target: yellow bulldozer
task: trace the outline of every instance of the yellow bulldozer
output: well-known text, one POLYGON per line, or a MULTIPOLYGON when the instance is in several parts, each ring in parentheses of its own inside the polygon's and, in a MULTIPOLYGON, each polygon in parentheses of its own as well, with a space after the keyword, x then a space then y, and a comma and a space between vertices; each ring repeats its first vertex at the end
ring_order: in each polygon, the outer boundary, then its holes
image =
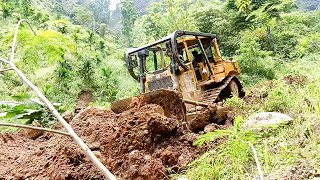
POLYGON ((178 109, 176 113, 181 114, 182 119, 185 114, 187 119, 191 119, 198 115, 198 111, 202 111, 211 105, 220 102, 229 97, 236 96, 241 98, 245 95, 239 79, 240 71, 239 64, 234 60, 225 60, 221 55, 218 44, 218 39, 216 35, 207 33, 177 30, 170 35, 159 40, 141 47, 129 49, 126 54, 126 60, 128 69, 131 76, 140 83, 141 96, 137 97, 133 97, 115 102, 112 105, 111 109, 115 112, 119 113, 126 110, 135 102, 143 100, 143 103, 153 103, 162 105, 165 109, 174 106, 178 109), (177 96, 181 101, 176 100, 177 96))

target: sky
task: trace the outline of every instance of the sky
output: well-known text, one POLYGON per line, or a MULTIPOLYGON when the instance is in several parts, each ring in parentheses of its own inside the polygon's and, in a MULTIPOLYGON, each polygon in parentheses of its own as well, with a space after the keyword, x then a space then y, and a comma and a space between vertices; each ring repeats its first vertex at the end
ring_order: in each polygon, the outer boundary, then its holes
POLYGON ((121 0, 110 0, 110 8, 111 10, 115 10, 116 8, 116 4, 121 0))

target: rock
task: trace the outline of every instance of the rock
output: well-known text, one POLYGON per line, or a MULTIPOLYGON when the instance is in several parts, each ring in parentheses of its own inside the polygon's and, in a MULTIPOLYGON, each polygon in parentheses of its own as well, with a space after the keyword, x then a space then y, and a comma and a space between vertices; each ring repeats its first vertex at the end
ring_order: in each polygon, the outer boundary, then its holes
MULTIPOLYGON (((34 140, 41 136, 41 135, 45 132, 41 130, 25 129, 24 132, 26 137, 30 139, 34 140)), ((36 121, 34 121, 31 125, 31 126, 40 127, 42 126, 36 121)))
POLYGON ((294 120, 293 119, 293 118, 285 114, 280 113, 276 112, 262 112, 250 117, 248 121, 244 124, 244 127, 251 129, 254 129, 267 128, 271 126, 275 126, 283 124, 286 124, 294 120))
POLYGON ((203 131, 206 126, 213 123, 219 124, 228 119, 228 112, 232 111, 230 107, 210 106, 210 107, 201 112, 194 118, 189 122, 189 126, 191 131, 196 132, 203 131))
POLYGON ((95 142, 91 143, 88 145, 90 149, 94 151, 95 150, 99 150, 101 145, 100 144, 99 142, 95 142))

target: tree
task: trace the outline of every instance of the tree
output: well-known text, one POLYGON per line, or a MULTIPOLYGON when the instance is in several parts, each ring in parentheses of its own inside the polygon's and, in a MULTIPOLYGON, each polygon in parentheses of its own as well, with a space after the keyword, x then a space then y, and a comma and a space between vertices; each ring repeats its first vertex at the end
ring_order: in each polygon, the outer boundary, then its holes
POLYGON ((134 0, 135 6, 139 15, 143 15, 147 14, 147 8, 151 5, 153 5, 151 4, 160 0, 134 0))
POLYGON ((100 24, 99 31, 100 36, 104 37, 107 31, 107 25, 105 23, 101 23, 103 24, 100 24))
POLYGON ((231 56, 235 54, 235 50, 239 48, 239 32, 248 26, 248 22, 245 21, 245 17, 240 16, 238 10, 225 8, 227 4, 220 2, 216 1, 218 2, 205 4, 202 5, 194 11, 193 17, 195 20, 195 24, 199 29, 199 31, 204 32, 212 33, 218 35, 220 48, 223 52, 223 54, 227 56, 231 56))
POLYGON ((143 23, 142 23, 146 31, 146 34, 149 36, 153 37, 154 39, 158 39, 165 35, 167 32, 166 28, 167 29, 165 21, 163 20, 164 16, 162 5, 161 1, 156 3, 154 3, 148 10, 149 14, 144 16, 143 17, 143 23))
POLYGON ((195 1, 185 0, 161 0, 161 1, 153 3, 151 7, 148 10, 149 14, 144 16, 143 15, 144 21, 144 26, 146 30, 146 34, 154 38, 154 39, 158 39, 174 31, 179 29, 195 31, 199 29, 195 26, 195 20, 193 15, 194 9, 198 9, 202 6, 198 3, 193 2, 195 1))
POLYGON ((280 13, 285 12, 289 12, 297 7, 294 2, 293 0, 269 0, 271 1, 267 1, 256 9, 254 10, 248 15, 248 19, 252 19, 254 21, 259 21, 263 23, 265 23, 269 20, 273 18, 278 18, 280 17, 280 13))
POLYGON ((248 0, 229 0, 227 3, 227 9, 232 10, 237 10, 238 12, 237 16, 234 19, 236 23, 234 23, 234 27, 238 27, 236 30, 238 31, 243 30, 249 27, 264 27, 266 34, 266 40, 267 48, 265 49, 272 50, 273 43, 271 30, 272 24, 280 19, 281 13, 289 12, 293 10, 296 6, 293 0, 254 0, 256 1, 248 0))
POLYGON ((244 11, 242 12, 248 13, 250 9, 250 7, 252 3, 252 1, 250 0, 236 0, 235 3, 236 7, 240 10, 238 11, 244 11))
POLYGON ((89 30, 87 30, 88 36, 88 37, 87 41, 90 47, 90 51, 91 49, 94 44, 95 40, 95 36, 93 31, 89 30))
POLYGON ((132 42, 132 32, 134 25, 135 22, 137 18, 137 14, 135 6, 133 1, 129 0, 121 0, 120 3, 121 18, 122 28, 122 32, 125 37, 126 37, 127 45, 127 46, 131 46, 132 42))
POLYGON ((34 9, 33 9, 31 0, 21 0, 21 2, 20 3, 23 17, 27 17, 33 15, 34 11, 34 9))
POLYGON ((269 48, 273 49, 272 36, 271 27, 271 23, 273 19, 277 20, 280 18, 280 14, 283 12, 289 12, 295 8, 297 7, 293 0, 271 0, 266 2, 261 6, 257 9, 253 11, 248 15, 247 19, 249 19, 254 22, 260 25, 262 25, 266 27, 266 31, 268 40, 268 44, 269 48))
POLYGON ((92 10, 96 21, 99 22, 103 23, 108 24, 110 20, 110 13, 109 8, 110 0, 94 0, 90 5, 91 10, 92 10))
POLYGON ((11 16, 13 8, 12 5, 12 3, 8 2, 2 2, 2 3, 0 2, 1 9, 2 13, 3 20, 6 21, 6 19, 10 16, 11 16))
POLYGON ((74 9, 74 16, 75 14, 74 20, 75 20, 77 24, 84 25, 90 28, 94 28, 95 26, 95 20, 94 15, 92 11, 90 11, 84 7, 79 7, 74 9))

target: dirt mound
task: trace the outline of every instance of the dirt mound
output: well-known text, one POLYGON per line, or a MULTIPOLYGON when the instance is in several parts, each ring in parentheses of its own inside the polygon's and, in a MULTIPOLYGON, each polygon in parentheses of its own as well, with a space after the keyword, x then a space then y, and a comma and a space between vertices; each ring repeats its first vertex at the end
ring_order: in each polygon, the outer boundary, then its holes
POLYGON ((57 136, 47 133, 35 140, 29 139, 20 132, 20 133, 12 135, 13 134, 2 134, 0 138, 0 179, 78 179, 98 179, 102 177, 92 164, 68 137, 57 136))
POLYGON ((75 127, 75 131, 90 144, 97 144, 92 149, 101 152, 103 159, 103 163, 109 167, 112 172, 119 172, 115 174, 125 179, 159 179, 168 178, 166 168, 170 167, 177 171, 186 166, 189 162, 198 157, 202 150, 192 147, 192 142, 198 137, 190 132, 182 132, 181 123, 173 117, 168 117, 164 115, 164 111, 161 106, 150 104, 152 105, 146 105, 140 108, 133 108, 120 114, 115 114, 111 111, 105 110, 89 109, 78 121, 70 123, 75 127))
MULTIPOLYGON (((77 118, 70 123, 76 132, 89 146, 89 147, 106 166, 117 176, 123 179, 169 179, 167 169, 169 168, 175 172, 182 170, 190 162, 201 155, 206 149, 192 146, 193 141, 199 136, 185 129, 184 130, 182 120, 173 113, 164 113, 175 107, 165 107, 166 111, 160 105, 148 104, 141 107, 135 107, 120 114, 116 114, 110 110, 94 108, 88 109, 77 118)), ((0 177, 7 179, 24 179, 28 178, 37 179, 101 179, 102 177, 97 170, 70 138, 46 133, 34 140, 28 138, 20 132, 16 134, 2 134, 0 137, 0 177)))

